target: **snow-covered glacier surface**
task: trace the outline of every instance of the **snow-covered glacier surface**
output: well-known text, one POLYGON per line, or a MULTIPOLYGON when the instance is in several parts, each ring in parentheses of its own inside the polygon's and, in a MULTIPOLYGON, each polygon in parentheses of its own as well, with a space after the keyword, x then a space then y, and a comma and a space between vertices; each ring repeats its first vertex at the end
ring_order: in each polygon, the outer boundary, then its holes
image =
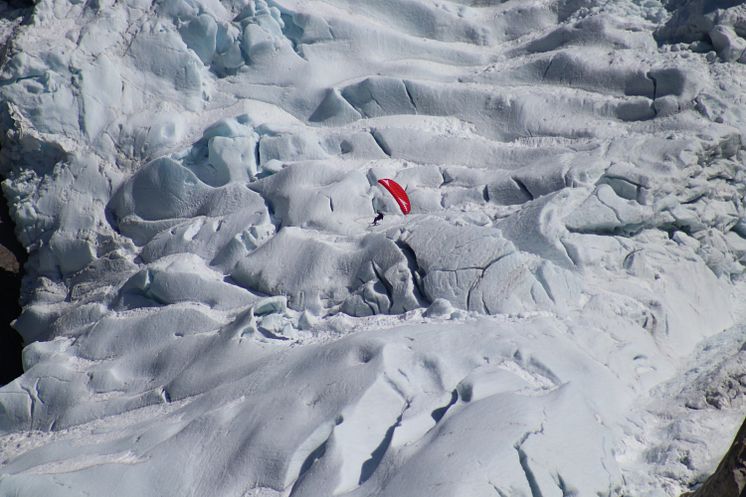
POLYGON ((3 190, 30 255, 17 328, 25 340, 24 375, 0 390, 0 494, 19 496, 452 497, 673 496, 695 485, 714 467, 742 420, 746 379, 746 321, 743 274, 746 261, 746 8, 738 1, 574 0, 93 0, 41 0, 30 10, 1 10, 0 131, 3 190), (391 177, 407 188, 413 211, 406 217, 378 182, 391 177), (379 226, 369 226, 377 209, 387 214, 379 226))

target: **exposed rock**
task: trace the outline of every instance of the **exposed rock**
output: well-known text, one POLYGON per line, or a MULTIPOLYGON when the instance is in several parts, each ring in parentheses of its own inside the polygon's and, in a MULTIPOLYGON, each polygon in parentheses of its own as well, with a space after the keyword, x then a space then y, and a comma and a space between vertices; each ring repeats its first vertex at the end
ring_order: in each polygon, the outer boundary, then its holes
POLYGON ((21 360, 21 354, 22 342, 20 337, 11 326, 10 322, 18 316, 20 309, 18 302, 22 276, 21 270, 25 259, 25 252, 16 239, 14 233, 14 226, 8 215, 7 203, 2 199, 0 203, 0 286, 3 290, 4 299, 0 308, 0 386, 10 382, 22 373, 21 360))
POLYGON ((700 487, 693 493, 686 493, 681 497, 743 497, 746 493, 746 420, 739 430, 732 445, 713 475, 700 487))

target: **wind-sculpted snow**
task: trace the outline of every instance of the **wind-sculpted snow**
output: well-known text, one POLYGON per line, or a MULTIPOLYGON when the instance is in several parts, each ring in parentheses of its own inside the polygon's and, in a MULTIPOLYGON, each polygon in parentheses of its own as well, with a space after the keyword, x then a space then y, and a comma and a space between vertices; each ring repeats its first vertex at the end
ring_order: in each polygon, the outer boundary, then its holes
MULTIPOLYGON (((16 475, 4 479, 5 488, 39 492, 56 491, 59 474, 47 476, 30 468, 54 468, 55 453, 74 440, 82 443, 72 480, 79 491, 119 492, 112 483, 121 477, 155 491, 233 494, 257 485, 278 491, 292 487, 292 495, 327 495, 346 492, 381 495, 485 495, 497 489, 529 495, 532 484, 556 487, 558 473, 577 484, 576 491, 583 492, 617 485, 619 474, 606 474, 601 464, 611 456, 601 442, 605 432, 592 416, 611 415, 621 398, 606 389, 617 382, 609 372, 567 384, 565 380, 580 367, 592 367, 592 359, 576 349, 568 335, 557 335, 557 323, 549 317, 514 322, 471 321, 443 334, 445 323, 402 326, 370 336, 358 334, 327 344, 280 350, 223 333, 201 337, 187 334, 168 350, 170 365, 179 357, 208 349, 237 360, 234 368, 221 370, 202 360, 163 386, 164 416, 130 419, 95 444, 85 444, 85 434, 60 429, 70 421, 60 419, 46 456, 35 450, 19 456, 5 468, 16 475), (182 465, 191 465, 192 455, 177 448, 199 442, 204 456, 229 472, 241 473, 241 478, 229 478, 209 467, 194 467, 193 474, 176 477, 182 465), (590 424, 581 445, 571 450, 577 457, 554 462, 545 451, 574 445, 577 428, 569 432, 563 424, 566 417, 577 427, 590 424), (108 465, 105 481, 96 482, 96 463, 112 453, 127 455, 119 464, 108 465), (469 450, 453 451, 449 465, 438 467, 438 454, 465 445, 469 450), (531 343, 541 336, 550 341, 553 350, 534 347, 531 343), (572 476, 592 468, 592 478, 572 476), (523 471, 531 471, 536 481, 527 481, 523 471), (390 469, 404 465, 402 475, 390 469), (482 467, 495 467, 488 477, 482 467), (586 406, 578 418, 578 402, 586 406), (266 418, 261 411, 276 413, 266 418)), ((103 389, 111 382, 144 380, 118 377, 116 366, 106 370, 94 369, 92 383, 103 389)), ((145 321, 121 316, 120 323, 101 321, 102 328, 145 321)), ((178 322, 205 326, 186 313, 178 322)), ((36 416, 39 423, 49 422, 50 414, 43 410, 36 416)), ((79 405, 73 410, 91 413, 95 408, 79 405)))
POLYGON ((25 338, 24 375, 0 390, 0 492, 4 495, 273 496, 671 496, 692 487, 711 469, 742 421, 744 320, 742 301, 746 240, 745 10, 736 2, 579 1, 269 0, 82 2, 42 0, 30 9, 0 11, 0 38, 10 40, 0 57, 0 169, 20 240, 30 253, 17 329, 25 338), (406 217, 378 179, 391 178, 405 187, 413 209, 406 217), (379 226, 370 225, 377 211, 386 214, 379 226))

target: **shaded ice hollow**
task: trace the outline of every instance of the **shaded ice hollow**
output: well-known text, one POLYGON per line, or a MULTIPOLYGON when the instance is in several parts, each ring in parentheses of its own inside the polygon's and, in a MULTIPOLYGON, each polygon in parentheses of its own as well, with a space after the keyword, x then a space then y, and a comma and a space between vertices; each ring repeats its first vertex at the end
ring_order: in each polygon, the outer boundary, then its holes
POLYGON ((0 36, 8 41, 0 66, 3 190, 29 256, 17 329, 25 340, 23 376, 0 389, 0 494, 21 496, 449 496, 674 496, 697 485, 716 465, 742 420, 744 396, 744 294, 746 161, 746 11, 737 1, 603 1, 256 0, 80 2, 41 0, 31 8, 0 10, 0 36), (413 204, 406 218, 376 180, 391 177, 406 187, 413 204), (380 226, 369 226, 377 210, 386 214, 380 226))

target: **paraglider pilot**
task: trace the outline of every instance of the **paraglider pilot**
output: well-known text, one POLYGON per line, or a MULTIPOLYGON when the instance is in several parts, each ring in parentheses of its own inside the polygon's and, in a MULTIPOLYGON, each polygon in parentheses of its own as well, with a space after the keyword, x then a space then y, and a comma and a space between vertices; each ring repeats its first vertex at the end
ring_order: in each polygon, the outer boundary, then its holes
MULTIPOLYGON (((382 185, 394 198, 404 215, 410 214, 411 209, 411 204, 408 196, 404 188, 395 181, 388 178, 383 178, 378 180, 378 183, 382 185)), ((376 215, 372 223, 373 226, 377 226, 380 221, 384 218, 384 214, 380 210, 376 210, 377 215, 376 215)))
POLYGON ((372 223, 373 226, 377 226, 379 222, 383 219, 384 215, 381 211, 376 211, 377 213, 372 223))

